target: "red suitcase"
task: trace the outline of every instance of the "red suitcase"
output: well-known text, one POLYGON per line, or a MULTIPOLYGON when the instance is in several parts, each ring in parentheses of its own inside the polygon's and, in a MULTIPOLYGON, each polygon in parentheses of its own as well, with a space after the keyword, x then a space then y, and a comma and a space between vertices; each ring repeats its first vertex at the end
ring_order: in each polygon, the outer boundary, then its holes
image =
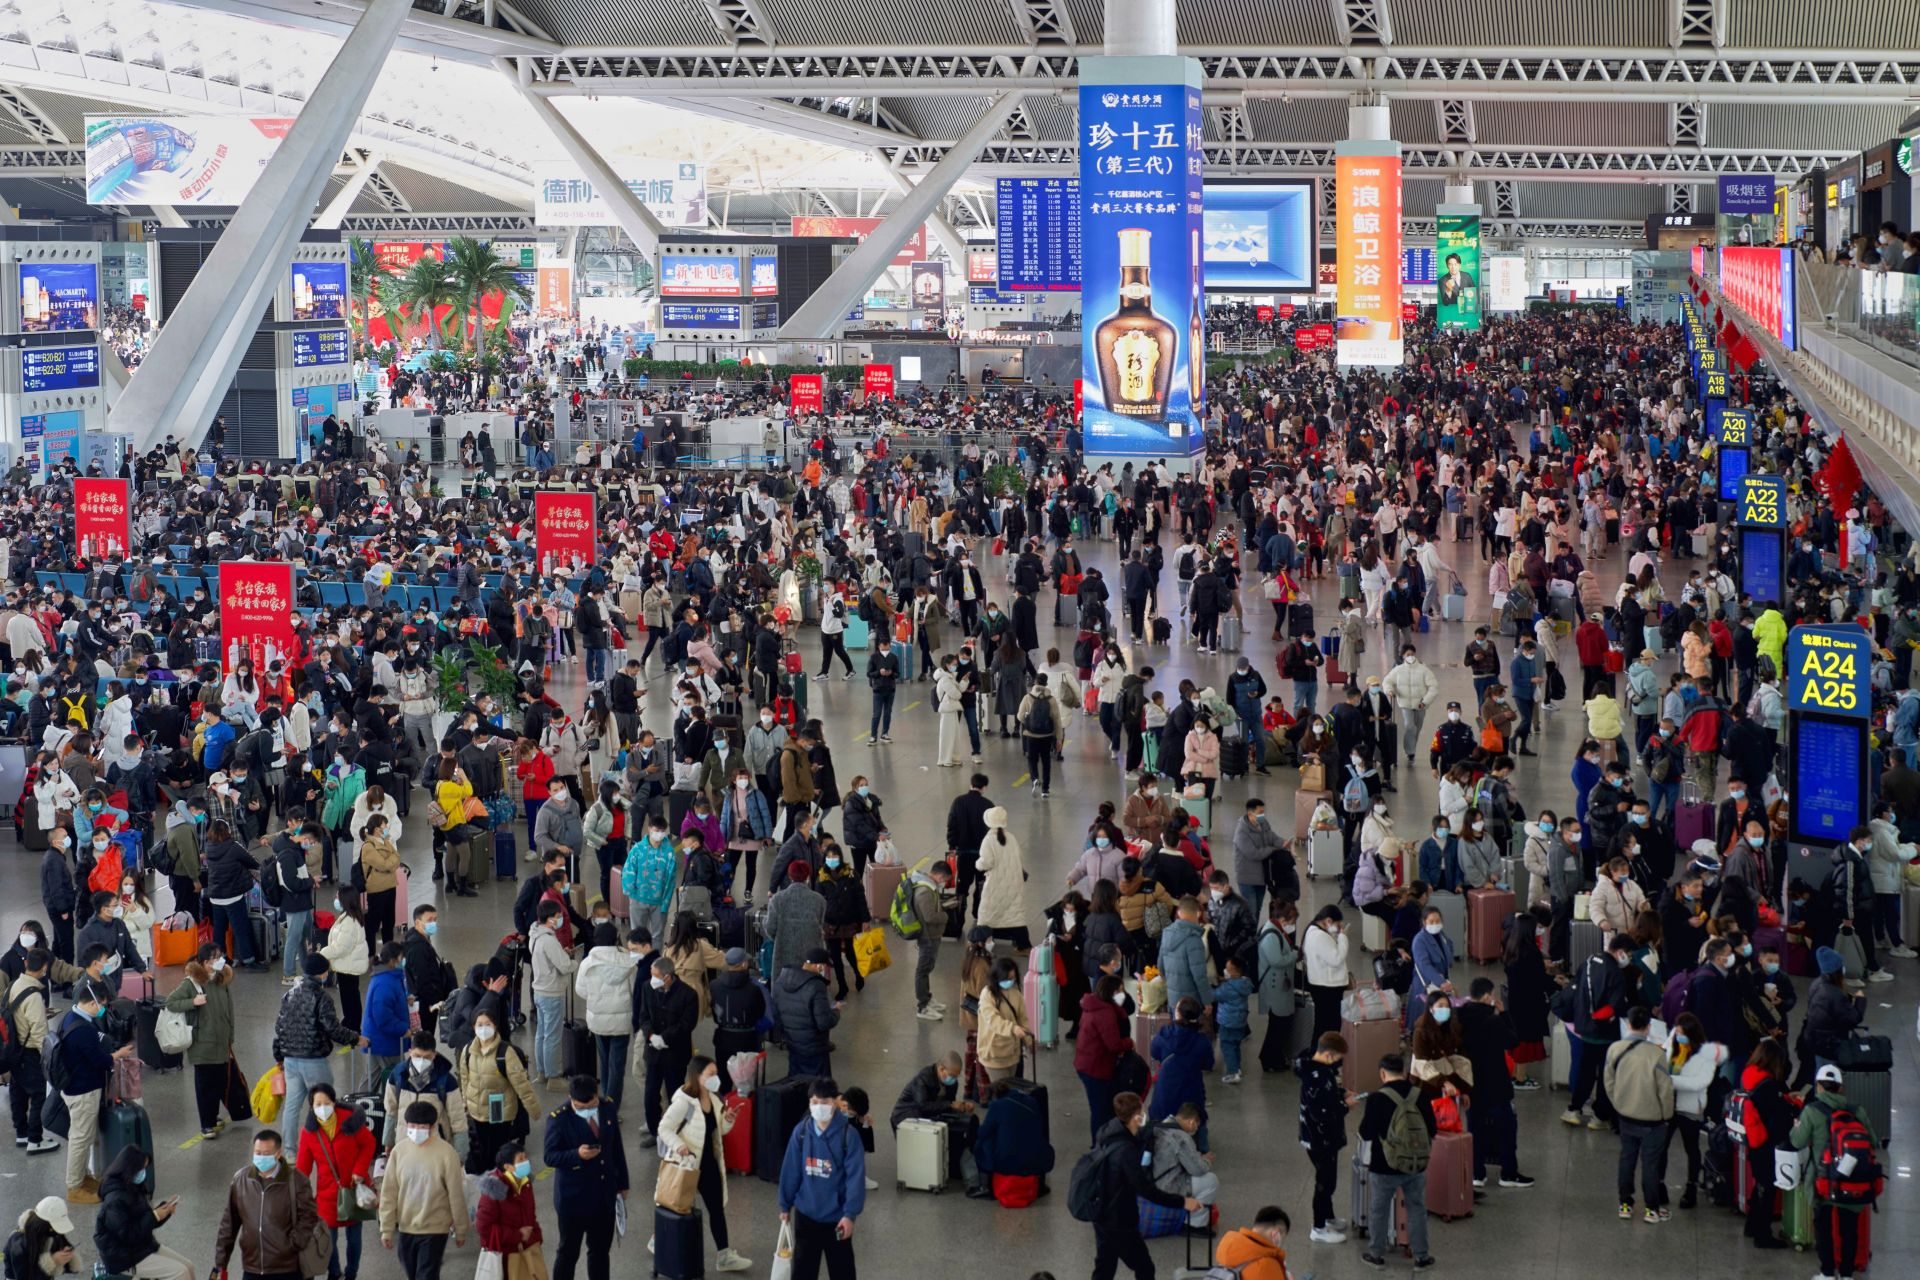
POLYGON ((726 1097, 726 1106, 733 1119, 733 1125, 723 1139, 723 1156, 725 1170, 750 1175, 754 1170, 753 1136, 754 1098, 734 1092, 726 1097))
POLYGON ((1396 1016, 1357 1023, 1343 1020, 1341 1031, 1348 1044, 1348 1052, 1343 1061, 1343 1084, 1346 1089, 1356 1092, 1370 1091, 1380 1087, 1379 1064, 1381 1057, 1401 1050, 1401 1019, 1396 1016))
POLYGON ((1468 920, 1468 951, 1470 959, 1477 962, 1494 962, 1502 958, 1504 944, 1504 926, 1516 910, 1516 895, 1510 890, 1481 888, 1469 890, 1467 894, 1468 920))
POLYGON ((1438 1133, 1433 1138, 1425 1186, 1425 1201, 1428 1213, 1449 1221, 1473 1215, 1474 1207, 1472 1176, 1473 1153, 1472 1136, 1466 1133, 1438 1133))

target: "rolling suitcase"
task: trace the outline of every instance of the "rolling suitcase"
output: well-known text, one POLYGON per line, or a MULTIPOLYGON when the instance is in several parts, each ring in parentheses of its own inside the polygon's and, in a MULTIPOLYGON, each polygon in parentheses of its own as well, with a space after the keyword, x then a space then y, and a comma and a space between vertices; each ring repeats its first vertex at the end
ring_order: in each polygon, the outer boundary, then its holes
POLYGON ((1467 895, 1468 921, 1468 956, 1475 961, 1490 963, 1501 959, 1504 947, 1504 925, 1515 912, 1516 896, 1509 890, 1483 888, 1470 890, 1467 895))
POLYGON ((1038 1127, 1042 1141, 1050 1145, 1051 1141, 1050 1124, 1050 1101, 1047 1087, 1037 1080, 1037 1058, 1028 1057, 1026 1066, 1034 1072, 1033 1077, 1017 1072, 1007 1082, 1012 1093, 1020 1096, 1031 1104, 1032 1112, 1029 1122, 1038 1127))
POLYGON ((1210 821, 1211 801, 1205 794, 1196 796, 1182 796, 1181 806, 1193 820, 1192 828, 1193 834, 1202 839, 1209 839, 1211 832, 1210 821))
POLYGON ((1892 1048, 1890 1037, 1856 1035, 1835 1045, 1833 1061, 1842 1069, 1844 1093, 1871 1129, 1882 1147, 1889 1145, 1892 1120, 1891 1087, 1892 1048))
POLYGON ((909 1118, 901 1123, 896 1132, 896 1155, 897 1187, 942 1194, 946 1187, 948 1172, 948 1128, 943 1122, 909 1118))
POLYGON ((1219 646, 1223 651, 1236 652, 1242 648, 1242 620, 1236 615, 1228 614, 1219 618, 1218 629, 1219 646))
POLYGON ((384 1105, 384 1087, 378 1087, 369 1092, 347 1094, 344 1098, 345 1105, 359 1110, 365 1123, 376 1138, 384 1131, 385 1116, 384 1105))
POLYGON ((1039 1047, 1055 1048, 1059 1042, 1059 1017, 1060 985, 1055 974, 1055 948, 1050 936, 1031 949, 1023 982, 1023 993, 1027 1020, 1039 1047))
POLYGON ((181 1054, 163 1052, 157 1038, 157 1020, 165 1005, 156 1000, 145 999, 137 1004, 136 1023, 137 1054, 142 1064, 157 1071, 171 1071, 180 1069, 184 1060, 181 1054))
POLYGON ((1473 1190, 1473 1139, 1468 1133, 1437 1133, 1432 1139, 1430 1160, 1427 1171, 1425 1200, 1428 1213, 1449 1221, 1471 1216, 1474 1208, 1473 1190))
POLYGON ((904 865, 890 865, 869 863, 866 869, 864 882, 869 914, 875 920, 885 921, 889 916, 895 895, 908 870, 904 865))
POLYGON ((739 947, 744 949, 747 935, 746 918, 743 910, 728 901, 717 904, 713 907, 714 922, 717 934, 716 945, 723 950, 739 947))
POLYGON ((1451 590, 1441 597, 1441 613, 1443 620, 1455 622, 1464 621, 1467 594, 1463 591, 1455 592, 1451 590))
POLYGON ((794 1129, 807 1114, 810 1078, 789 1078, 764 1084, 754 1093, 754 1172, 761 1180, 778 1183, 786 1150, 794 1129))
POLYGON ((1600 953, 1602 942, 1600 927, 1596 921, 1570 921, 1568 950, 1569 960, 1568 973, 1578 975, 1588 959, 1600 953))
POLYGON ((1380 952, 1385 950, 1389 939, 1387 922, 1382 918, 1369 912, 1361 912, 1361 941, 1362 949, 1371 952, 1380 952))
POLYGON ((574 1017, 570 996, 567 1003, 568 1017, 563 1021, 561 1043, 561 1073, 569 1078, 579 1075, 598 1076, 598 1061, 593 1035, 585 1022, 574 1017))
POLYGON ((1150 1065, 1153 1061, 1151 1047, 1153 1039, 1161 1028, 1171 1025, 1171 1013, 1161 1012, 1153 1014, 1135 1013, 1131 1021, 1131 1031, 1136 1050, 1150 1065))
POLYGON ((1463 894, 1435 891, 1429 895, 1428 908, 1441 911, 1446 936, 1453 946, 1456 954, 1464 954, 1467 938, 1467 905, 1463 894))
POLYGON ((1312 815, 1317 805, 1323 801, 1331 807, 1334 803, 1334 794, 1330 791, 1314 791, 1300 790, 1296 792, 1295 809, 1294 839, 1303 843, 1308 837, 1312 815))
POLYGON ((498 879, 512 881, 517 878, 517 842, 513 830, 502 827, 493 831, 493 876, 498 879))
POLYGON ((1172 633, 1172 625, 1170 620, 1163 616, 1157 615, 1151 619, 1150 626, 1151 643, 1155 645, 1165 645, 1170 644, 1172 633))
MULTIPOLYGON (((1816 1241, 1813 1219, 1815 1208, 1811 1177, 1803 1176, 1799 1184, 1795 1189, 1778 1193, 1780 1202, 1778 1212, 1783 1238, 1797 1249, 1806 1250, 1815 1247, 1816 1241)), ((1771 1188, 1755 1193, 1772 1195, 1771 1188)))
POLYGON ((1396 1016, 1357 1023, 1343 1019, 1341 1031, 1350 1048, 1342 1063, 1343 1086, 1348 1090, 1361 1092, 1378 1088, 1378 1069, 1381 1058, 1401 1049, 1401 1018, 1396 1016))
POLYGON ((1549 1088, 1571 1089, 1572 1044, 1568 1028, 1556 1018, 1550 1018, 1548 1035, 1550 1064, 1549 1073, 1549 1088))
POLYGON ((723 1158, 725 1169, 730 1173, 751 1174, 754 1170, 754 1097, 736 1091, 727 1095, 726 1106, 733 1119, 732 1126, 723 1139, 723 1158))
POLYGON ((1920 939, 1920 885, 1902 882, 1902 937, 1910 947, 1916 939, 1920 939))
POLYGON ((1675 851, 1685 854, 1696 840, 1712 840, 1714 836, 1714 811, 1711 805, 1703 803, 1690 803, 1683 801, 1675 806, 1675 851))
POLYGON ((117 1101, 104 1105, 99 1120, 99 1130, 103 1148, 101 1169, 109 1166, 121 1150, 129 1146, 137 1146, 146 1153, 150 1170, 145 1188, 150 1194, 153 1190, 153 1181, 157 1174, 154 1170, 154 1139, 148 1114, 140 1103, 131 1101, 117 1101))
POLYGON ((1223 777, 1231 779, 1245 777, 1249 770, 1250 753, 1246 733, 1242 731, 1232 736, 1222 736, 1220 750, 1220 764, 1223 777))
POLYGON ((1310 880, 1324 877, 1341 878, 1344 868, 1344 853, 1342 835, 1337 829, 1314 829, 1309 833, 1307 875, 1310 880))
POLYGON ((654 1212, 652 1276, 667 1280, 704 1280, 704 1225, 702 1211, 696 1203, 685 1215, 656 1204, 654 1212))

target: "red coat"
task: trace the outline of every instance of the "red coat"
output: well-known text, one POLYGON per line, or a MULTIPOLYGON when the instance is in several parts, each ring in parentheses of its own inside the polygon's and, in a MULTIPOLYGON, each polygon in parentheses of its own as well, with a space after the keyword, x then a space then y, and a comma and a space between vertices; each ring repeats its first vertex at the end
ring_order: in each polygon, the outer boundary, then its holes
POLYGON ((371 1182, 371 1166, 378 1149, 377 1141, 357 1109, 341 1105, 336 1112, 335 1132, 330 1140, 310 1113, 299 1135, 296 1164, 299 1173, 313 1177, 319 1216, 331 1228, 341 1225, 336 1219, 337 1183, 333 1170, 350 1183, 356 1175, 371 1182))
POLYGON ((1133 1047, 1133 1042, 1121 1010, 1117 1005, 1090 992, 1082 997, 1080 1028, 1075 1041, 1074 1064, 1075 1070, 1097 1080, 1111 1080, 1118 1060, 1126 1050, 1133 1047))
POLYGON ((1574 638, 1581 666, 1599 667, 1604 665, 1607 652, 1610 646, 1604 628, 1590 619, 1581 623, 1575 632, 1574 638))
POLYGON ((543 1237, 537 1220, 534 1194, 530 1184, 515 1189, 497 1170, 491 1170, 480 1178, 477 1197, 476 1230, 481 1249, 505 1254, 540 1248, 543 1237), (523 1240, 521 1233, 523 1227, 531 1227, 531 1233, 523 1240))

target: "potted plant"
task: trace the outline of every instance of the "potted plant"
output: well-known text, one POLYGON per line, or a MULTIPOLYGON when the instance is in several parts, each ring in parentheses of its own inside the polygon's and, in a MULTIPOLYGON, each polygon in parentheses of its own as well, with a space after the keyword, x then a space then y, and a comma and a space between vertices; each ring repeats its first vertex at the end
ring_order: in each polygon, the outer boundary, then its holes
POLYGON ((458 713, 470 701, 467 664, 456 652, 442 652, 435 655, 431 664, 433 687, 439 709, 432 715, 431 728, 436 743, 443 741, 458 713))
POLYGON ((1008 463, 1000 463, 986 470, 983 479, 986 490, 993 497, 1016 497, 1024 493, 1026 488, 1026 477, 1018 466, 1008 463))
POLYGON ((485 644, 476 639, 469 638, 467 642, 467 658, 470 678, 479 684, 479 692, 491 695, 502 708, 512 706, 519 689, 519 681, 503 650, 499 647, 485 644))

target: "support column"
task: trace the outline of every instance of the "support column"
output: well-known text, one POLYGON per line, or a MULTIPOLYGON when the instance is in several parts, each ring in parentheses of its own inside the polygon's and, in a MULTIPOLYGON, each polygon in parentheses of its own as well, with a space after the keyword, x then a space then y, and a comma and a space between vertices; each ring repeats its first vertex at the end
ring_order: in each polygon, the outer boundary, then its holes
POLYGON ((650 260, 657 260, 659 243, 664 228, 600 154, 566 118, 552 101, 530 91, 530 69, 524 62, 517 67, 505 60, 498 60, 495 65, 516 84, 522 96, 608 206, 616 222, 632 241, 642 256, 650 260))
POLYGON ((341 189, 314 220, 312 225, 315 229, 332 230, 339 228, 355 202, 377 170, 383 158, 379 153, 370 153, 357 162, 354 172, 347 179, 341 189))
MULTIPOLYGON (((891 263, 917 227, 927 220, 959 179, 963 177, 988 141, 994 137, 1019 101, 1018 93, 998 94, 977 123, 946 154, 930 172, 902 196, 893 213, 863 241, 822 286, 783 324, 778 337, 783 341, 824 339, 831 336, 843 319, 891 263)), ((964 277, 964 255, 958 266, 964 277)))
POLYGON ((155 219, 163 228, 172 229, 184 229, 189 225, 183 216, 179 214, 176 207, 169 205, 155 205, 150 207, 155 219))
POLYGON ((239 208, 111 412, 107 430, 129 435, 133 449, 144 452, 169 433, 195 440, 211 421, 303 232, 401 28, 412 11, 408 0, 370 0, 244 203, 239 208))
POLYGON ((1175 0, 1105 0, 1103 50, 1107 56, 1170 56, 1177 53, 1177 18, 1175 0))
MULTIPOLYGON (((944 215, 936 213, 929 216, 928 223, 936 237, 946 249, 949 255, 957 265, 960 280, 964 283, 967 253, 966 242, 944 215)), ((885 166, 889 180, 903 196, 912 191, 915 183, 886 160, 885 155, 876 153, 879 160, 885 166)))

